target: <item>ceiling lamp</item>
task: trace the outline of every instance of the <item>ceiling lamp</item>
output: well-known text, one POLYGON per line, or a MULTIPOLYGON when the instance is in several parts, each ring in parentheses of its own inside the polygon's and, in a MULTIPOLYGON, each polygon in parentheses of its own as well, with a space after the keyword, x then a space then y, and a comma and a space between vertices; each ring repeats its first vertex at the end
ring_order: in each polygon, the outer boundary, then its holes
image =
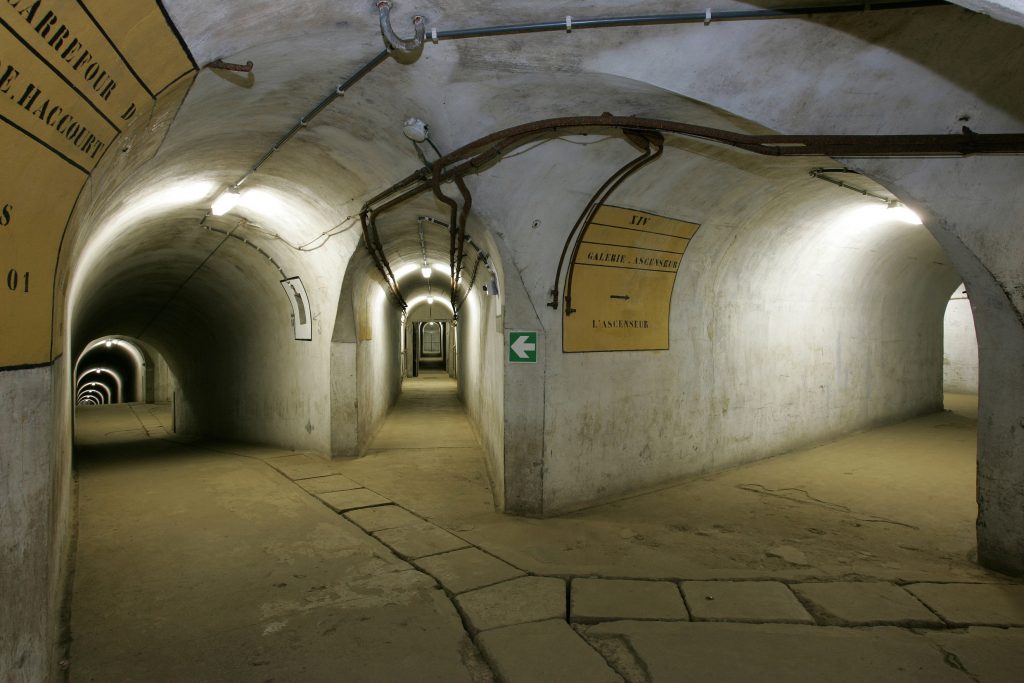
POLYGON ((211 213, 215 216, 221 216, 229 212, 239 204, 241 198, 240 194, 237 190, 232 188, 227 190, 217 197, 211 207, 211 213))

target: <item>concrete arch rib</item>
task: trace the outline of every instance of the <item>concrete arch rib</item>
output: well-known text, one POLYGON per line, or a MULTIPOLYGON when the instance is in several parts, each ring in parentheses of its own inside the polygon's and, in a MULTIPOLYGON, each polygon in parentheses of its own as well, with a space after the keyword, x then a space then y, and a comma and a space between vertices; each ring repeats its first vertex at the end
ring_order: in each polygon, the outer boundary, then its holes
POLYGON ((361 247, 348 264, 336 304, 337 308, 330 347, 330 454, 335 457, 355 457, 364 453, 370 438, 380 426, 388 410, 398 398, 401 386, 401 310, 387 292, 366 250, 361 247))
POLYGON ((1024 199, 1019 191, 1019 179, 1024 173, 1024 162, 1016 158, 948 160, 925 165, 908 162, 861 162, 863 166, 888 182, 909 200, 928 209, 927 224, 961 274, 971 302, 978 343, 979 380, 978 483, 978 558, 986 565, 1011 574, 1024 574, 1024 510, 1020 504, 1020 492, 1024 486, 1024 439, 1020 427, 1024 395, 1024 307, 1024 276, 1010 263, 1024 248, 1024 241, 1013 217, 1024 214, 1024 199), (982 185, 985 191, 983 201, 977 194, 982 185), (973 178, 971 184, 961 181, 966 176, 973 178))

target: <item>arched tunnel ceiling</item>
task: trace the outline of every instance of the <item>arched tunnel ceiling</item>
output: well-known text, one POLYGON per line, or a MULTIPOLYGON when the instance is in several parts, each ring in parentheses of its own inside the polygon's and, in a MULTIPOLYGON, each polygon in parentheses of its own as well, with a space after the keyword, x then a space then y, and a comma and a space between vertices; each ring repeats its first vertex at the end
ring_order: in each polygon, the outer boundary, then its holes
MULTIPOLYGON (((900 119, 900 106, 893 106, 890 120, 858 116, 848 103, 886 92, 882 55, 902 60, 905 73, 923 73, 920 91, 944 98, 963 83, 962 67, 941 63, 930 48, 902 45, 888 34, 907 30, 916 12, 933 12, 929 30, 951 35, 963 16, 953 7, 821 19, 753 22, 728 28, 738 63, 716 70, 709 63, 721 57, 715 26, 668 26, 509 37, 427 45, 419 61, 407 67, 387 60, 290 141, 242 187, 263 191, 265 201, 206 223, 259 246, 289 274, 309 275, 323 301, 337 300, 343 274, 360 236, 355 216, 366 199, 422 165, 411 143, 402 136, 401 121, 412 115, 426 120, 442 152, 503 127, 546 117, 604 112, 653 116, 751 133, 785 129, 784 118, 807 119, 801 108, 835 100, 821 115, 822 129, 867 133, 880 132, 900 119), (873 92, 819 92, 832 81, 814 81, 815 69, 827 74, 832 66, 810 64, 822 50, 844 69, 864 68, 858 82, 842 86, 878 88, 873 92), (768 110, 778 97, 777 114, 754 122, 720 109, 768 110), (798 53, 792 46, 801 40, 831 40, 798 53), (796 81, 782 71, 797 65, 810 70, 796 81), (803 101, 796 95, 809 90, 819 99, 803 101), (791 47, 779 58, 780 39, 791 47)), ((306 2, 299 5, 265 2, 205 3, 169 0, 163 4, 200 66, 216 58, 256 64, 252 75, 202 69, 159 143, 141 139, 138 148, 151 150, 101 203, 79 208, 83 227, 73 293, 77 345, 106 332, 171 337, 185 329, 201 331, 202 345, 225 324, 242 332, 257 320, 286 316, 275 270, 250 244, 202 229, 202 215, 219 192, 240 178, 310 107, 382 49, 373 3, 306 2)), ((836 163, 825 159, 773 161, 703 143, 670 141, 671 165, 664 162, 644 198, 649 207, 670 210, 678 183, 705 188, 709 211, 738 211, 721 222, 740 221, 742 215, 784 188, 792 213, 816 209, 819 194, 830 191, 805 175, 810 168, 836 163)), ((608 174, 634 152, 619 139, 592 145, 555 141, 528 151, 470 181, 479 202, 471 233, 500 212, 528 209, 542 194, 563 196, 579 207, 608 174)), ((558 19, 567 14, 599 16, 704 9, 695 3, 604 1, 584 3, 399 2, 392 13, 399 33, 406 34, 413 12, 441 29, 558 19)), ((424 214, 447 219, 447 207, 425 194, 379 220, 386 251, 395 268, 422 261, 415 217, 424 214)), ((990 132, 1010 123, 1019 95, 1008 94, 983 116, 965 101, 964 112, 948 111, 946 130, 955 130, 959 113, 980 118, 990 132)), ((1020 29, 989 27, 994 40, 975 49, 979 60, 999 53, 1020 29)), ((530 235, 540 261, 561 249, 565 230, 530 235)), ((449 258, 445 234, 428 229, 428 257, 443 264, 449 258)), ((722 8, 783 6, 781 2, 725 3, 722 8)), ((998 79, 1005 74, 995 68, 981 78, 998 79)))

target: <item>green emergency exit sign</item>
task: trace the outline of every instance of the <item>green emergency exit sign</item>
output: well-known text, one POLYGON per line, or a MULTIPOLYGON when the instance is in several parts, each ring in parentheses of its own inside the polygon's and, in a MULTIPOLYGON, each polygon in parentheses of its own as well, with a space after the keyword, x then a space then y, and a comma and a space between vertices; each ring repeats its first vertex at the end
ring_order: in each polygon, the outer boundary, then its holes
POLYGON ((508 345, 509 353, 508 358, 510 363, 537 363, 537 332, 533 331, 510 331, 508 337, 508 345))

